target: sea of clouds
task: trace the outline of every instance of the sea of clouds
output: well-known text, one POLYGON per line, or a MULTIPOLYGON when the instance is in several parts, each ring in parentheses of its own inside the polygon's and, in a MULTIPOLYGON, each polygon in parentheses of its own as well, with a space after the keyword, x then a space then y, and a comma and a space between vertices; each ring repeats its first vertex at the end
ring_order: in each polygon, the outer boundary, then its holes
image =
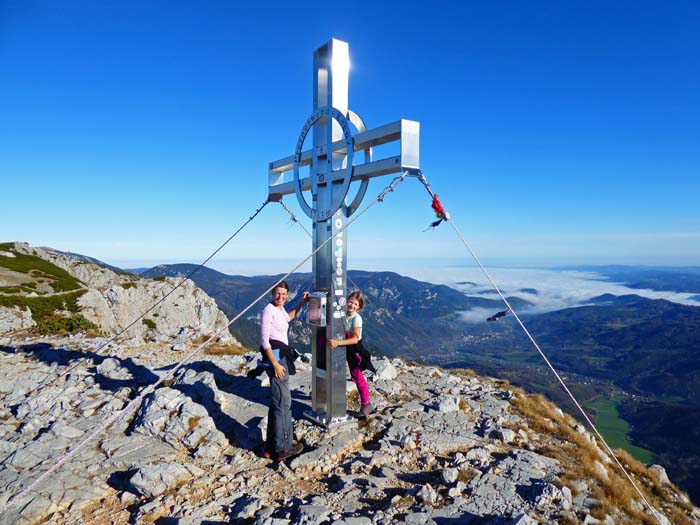
MULTIPOLYGON (((651 299, 663 299, 685 305, 700 306, 697 293, 685 293, 631 288, 621 283, 608 281, 603 274, 592 271, 566 270, 546 268, 519 268, 498 267, 486 269, 492 280, 506 297, 516 297, 526 300, 532 305, 526 309, 527 313, 541 313, 589 304, 592 298, 605 294, 618 296, 634 294, 651 299)), ((408 264, 404 269, 393 270, 416 279, 449 286, 466 294, 499 300, 499 296, 483 271, 477 267, 469 267, 447 266, 428 268, 408 264)), ((496 312, 477 308, 461 314, 466 321, 480 322, 496 312)))
MULTIPOLYGON (((540 313, 585 305, 593 298, 606 293, 618 296, 634 294, 651 299, 663 299, 690 306, 700 306, 697 293, 685 293, 631 288, 621 283, 609 281, 602 272, 540 267, 512 267, 501 265, 487 268, 489 275, 506 297, 519 297, 533 305, 527 309, 527 313, 540 313)), ((352 269, 372 271, 390 271, 419 280, 449 286, 466 294, 492 299, 500 299, 480 267, 458 264, 453 260, 417 259, 396 259, 354 260, 351 265, 352 269)), ((285 273, 298 264, 298 260, 275 258, 265 259, 212 260, 207 266, 230 275, 277 275, 285 273)), ((490 310, 473 309, 463 314, 466 321, 480 322, 496 312, 490 310)), ((312 263, 308 262, 296 271, 310 272, 312 263)))

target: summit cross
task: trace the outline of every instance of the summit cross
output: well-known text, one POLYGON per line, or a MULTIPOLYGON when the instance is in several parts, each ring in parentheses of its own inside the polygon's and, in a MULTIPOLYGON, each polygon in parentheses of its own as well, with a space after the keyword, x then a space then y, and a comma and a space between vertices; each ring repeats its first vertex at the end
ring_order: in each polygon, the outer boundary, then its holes
POLYGON ((313 257, 312 269, 313 305, 317 314, 307 321, 312 325, 312 411, 306 416, 327 428, 348 422, 346 395, 345 347, 330 348, 328 339, 345 339, 343 320, 347 298, 347 231, 339 232, 358 208, 366 192, 370 179, 399 172, 415 172, 419 171, 419 123, 411 120, 401 120, 368 130, 361 118, 348 108, 349 47, 346 42, 333 39, 315 51, 313 67, 313 111, 302 127, 294 154, 269 163, 269 201, 281 201, 285 195, 296 194, 300 206, 313 223, 312 243, 314 251, 334 235, 334 240, 325 244, 313 257), (393 154, 374 159, 375 148, 393 143, 393 154), (357 193, 348 204, 347 197, 352 182, 359 182, 357 193), (356 162, 355 152, 363 151, 364 162, 356 162), (310 130, 312 134, 311 147, 303 149, 310 130), (308 169, 308 176, 302 176, 301 169, 308 169), (310 191, 311 201, 306 200, 310 191))

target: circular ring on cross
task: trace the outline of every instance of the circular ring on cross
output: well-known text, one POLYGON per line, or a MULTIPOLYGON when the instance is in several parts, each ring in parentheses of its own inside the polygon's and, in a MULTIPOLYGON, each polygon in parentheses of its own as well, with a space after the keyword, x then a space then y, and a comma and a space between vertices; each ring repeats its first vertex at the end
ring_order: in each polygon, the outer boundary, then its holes
POLYGON ((306 121, 299 136, 294 157, 294 186, 298 201, 303 211, 313 220, 318 222, 329 219, 343 204, 351 182, 353 170, 354 140, 348 119, 336 108, 326 106, 315 111, 306 121), (304 142, 309 131, 321 119, 327 119, 325 144, 313 147, 311 157, 311 186, 314 207, 309 206, 302 192, 302 187, 299 175, 299 170, 304 142), (345 157, 341 170, 333 171, 332 123, 331 119, 337 121, 342 130, 345 143, 345 157), (330 194, 330 198, 319 198, 319 188, 324 184, 330 194), (320 156, 325 156, 326 165, 324 170, 318 169, 322 167, 315 164, 320 156), (337 180, 342 182, 342 186, 335 188, 333 184, 337 180), (342 177, 336 176, 342 172, 342 177))
MULTIPOLYGON (((369 182, 369 178, 362 178, 357 192, 354 198, 350 204, 343 204, 343 211, 345 216, 349 217, 356 211, 365 195, 369 182)), ((357 129, 358 133, 362 133, 366 131, 366 126, 361 117, 349 109, 347 116, 351 124, 357 129)), ((368 147, 364 149, 364 163, 367 164, 372 161, 372 147, 368 147)))

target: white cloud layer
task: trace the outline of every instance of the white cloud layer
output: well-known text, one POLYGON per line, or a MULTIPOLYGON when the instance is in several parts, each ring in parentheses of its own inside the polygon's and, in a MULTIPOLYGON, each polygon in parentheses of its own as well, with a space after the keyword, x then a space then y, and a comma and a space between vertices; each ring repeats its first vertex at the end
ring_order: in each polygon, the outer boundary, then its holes
MULTIPOLYGON (((533 307, 526 309, 530 313, 540 313, 587 304, 593 298, 607 293, 618 296, 634 294, 651 299, 663 299, 685 305, 700 306, 700 301, 691 297, 697 297, 699 293, 683 293, 631 288, 623 284, 607 281, 603 275, 589 271, 561 270, 537 268, 499 268, 487 270, 498 287, 506 297, 518 297, 532 303, 533 307), (537 290, 533 294, 530 289, 537 290)), ((430 268, 408 264, 403 267, 394 269, 397 273, 437 284, 444 284, 470 295, 476 295, 491 299, 500 299, 480 268, 447 266, 430 268)), ((472 317, 481 321, 496 312, 478 312, 474 309, 465 314, 465 319, 472 317)))

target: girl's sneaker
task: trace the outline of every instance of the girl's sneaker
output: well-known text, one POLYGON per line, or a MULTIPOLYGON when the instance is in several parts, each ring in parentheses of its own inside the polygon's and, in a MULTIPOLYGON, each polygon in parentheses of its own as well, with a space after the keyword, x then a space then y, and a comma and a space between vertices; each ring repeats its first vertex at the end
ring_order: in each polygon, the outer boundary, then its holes
POLYGON ((374 410, 371 404, 367 403, 369 404, 362 404, 361 407, 360 411, 363 415, 367 416, 371 414, 374 410))

